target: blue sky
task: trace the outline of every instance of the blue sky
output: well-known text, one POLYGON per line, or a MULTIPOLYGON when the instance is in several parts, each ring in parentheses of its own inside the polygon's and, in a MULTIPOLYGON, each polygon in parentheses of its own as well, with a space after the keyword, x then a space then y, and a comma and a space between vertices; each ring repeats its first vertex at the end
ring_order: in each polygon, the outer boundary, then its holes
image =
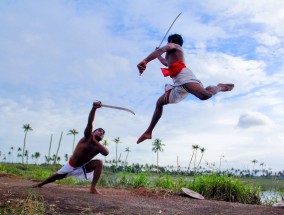
POLYGON ((158 137, 165 146, 160 158, 160 165, 176 165, 177 155, 181 165, 187 166, 191 156, 193 143, 205 148, 204 161, 218 165, 220 157, 224 155, 223 168, 252 168, 252 160, 255 159, 276 171, 283 170, 283 149, 284 137, 283 133, 284 121, 283 101, 284 53, 283 39, 284 35, 284 2, 276 0, 245 0, 163 1, 138 0, 116 1, 69 1, 1 0, 0 6, 0 149, 3 154, 7 154, 11 145, 15 148, 22 147, 24 135, 22 125, 28 123, 34 128, 27 136, 27 149, 32 153, 39 151, 43 155, 47 154, 51 134, 53 134, 52 154, 56 149, 62 130, 64 133, 59 154, 72 153, 72 136, 66 135, 69 130, 74 128, 79 131, 78 140, 82 136, 93 100, 99 100, 106 104, 128 107, 136 112, 135 116, 126 112, 103 108, 97 111, 94 127, 103 127, 107 131, 105 138, 109 143, 110 159, 115 158, 115 149, 114 138, 120 137, 119 151, 123 160, 126 155, 125 148, 129 147, 131 151, 128 158, 130 163, 156 163, 156 156, 151 150, 153 140, 158 137), (153 139, 137 145, 136 140, 144 132, 151 118, 157 98, 163 93, 164 85, 171 82, 171 78, 164 78, 160 71, 161 64, 157 60, 149 63, 147 69, 142 76, 138 75, 136 65, 158 46, 171 23, 180 12, 183 12, 169 33, 180 33, 184 38, 184 51, 187 65, 202 82, 205 86, 228 82, 235 83, 235 89, 227 93, 221 93, 206 102, 190 96, 178 104, 166 106, 162 118, 153 133, 153 139))

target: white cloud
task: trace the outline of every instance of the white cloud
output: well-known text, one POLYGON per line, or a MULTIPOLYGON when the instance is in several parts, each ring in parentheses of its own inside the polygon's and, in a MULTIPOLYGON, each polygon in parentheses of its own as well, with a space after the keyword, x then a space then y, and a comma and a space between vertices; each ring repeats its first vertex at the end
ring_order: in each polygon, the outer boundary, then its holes
POLYGON ((258 34, 255 36, 258 41, 263 44, 267 46, 271 46, 279 44, 281 41, 278 37, 270 35, 271 34, 264 33, 262 34, 258 34))
POLYGON ((245 129, 257 126, 270 126, 274 123, 268 117, 259 112, 250 112, 248 113, 242 114, 239 118, 239 120, 237 126, 245 129))

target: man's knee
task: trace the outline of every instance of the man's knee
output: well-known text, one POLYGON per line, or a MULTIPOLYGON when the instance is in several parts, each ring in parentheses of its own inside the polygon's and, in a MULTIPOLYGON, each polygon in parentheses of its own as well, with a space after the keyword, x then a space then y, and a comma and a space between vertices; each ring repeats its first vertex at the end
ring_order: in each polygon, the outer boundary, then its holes
POLYGON ((204 93, 206 94, 202 94, 197 97, 201 100, 207 100, 212 97, 212 94, 210 93, 204 93))
POLYGON ((156 107, 162 107, 163 105, 167 105, 168 103, 168 97, 166 92, 165 94, 160 97, 157 101, 156 103, 156 107))
POLYGON ((96 159, 98 160, 93 160, 93 164, 94 168, 102 168, 103 167, 103 163, 102 160, 96 159))
POLYGON ((97 164, 97 166, 102 167, 103 167, 103 163, 102 160, 96 160, 97 164))

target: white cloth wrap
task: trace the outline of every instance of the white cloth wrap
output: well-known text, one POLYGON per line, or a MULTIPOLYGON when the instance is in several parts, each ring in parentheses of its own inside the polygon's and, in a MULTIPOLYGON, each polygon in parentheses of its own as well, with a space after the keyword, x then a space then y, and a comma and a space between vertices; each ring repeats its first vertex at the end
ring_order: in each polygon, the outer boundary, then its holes
POLYGON ((67 176, 65 177, 71 176, 76 178, 82 180, 92 181, 93 179, 93 171, 88 173, 86 173, 86 177, 83 168, 86 164, 80 167, 75 168, 73 167, 67 162, 60 170, 58 170, 57 174, 67 174, 67 176))
POLYGON ((173 77, 172 76, 173 81, 173 85, 169 84, 166 84, 165 87, 165 91, 167 91, 171 90, 168 101, 168 105, 169 104, 177 103, 181 101, 189 94, 181 85, 188 83, 197 83, 201 85, 202 87, 202 85, 201 81, 198 80, 191 70, 187 68, 183 68, 178 74, 173 77))

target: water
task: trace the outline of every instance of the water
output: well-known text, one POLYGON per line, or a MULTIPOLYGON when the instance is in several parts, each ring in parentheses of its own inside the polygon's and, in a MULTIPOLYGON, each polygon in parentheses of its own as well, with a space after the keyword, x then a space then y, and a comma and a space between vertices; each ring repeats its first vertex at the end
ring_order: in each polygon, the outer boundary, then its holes
POLYGON ((263 191, 262 193, 261 200, 262 204, 268 203, 272 203, 281 201, 282 197, 281 196, 278 192, 271 190, 273 191, 263 191))

